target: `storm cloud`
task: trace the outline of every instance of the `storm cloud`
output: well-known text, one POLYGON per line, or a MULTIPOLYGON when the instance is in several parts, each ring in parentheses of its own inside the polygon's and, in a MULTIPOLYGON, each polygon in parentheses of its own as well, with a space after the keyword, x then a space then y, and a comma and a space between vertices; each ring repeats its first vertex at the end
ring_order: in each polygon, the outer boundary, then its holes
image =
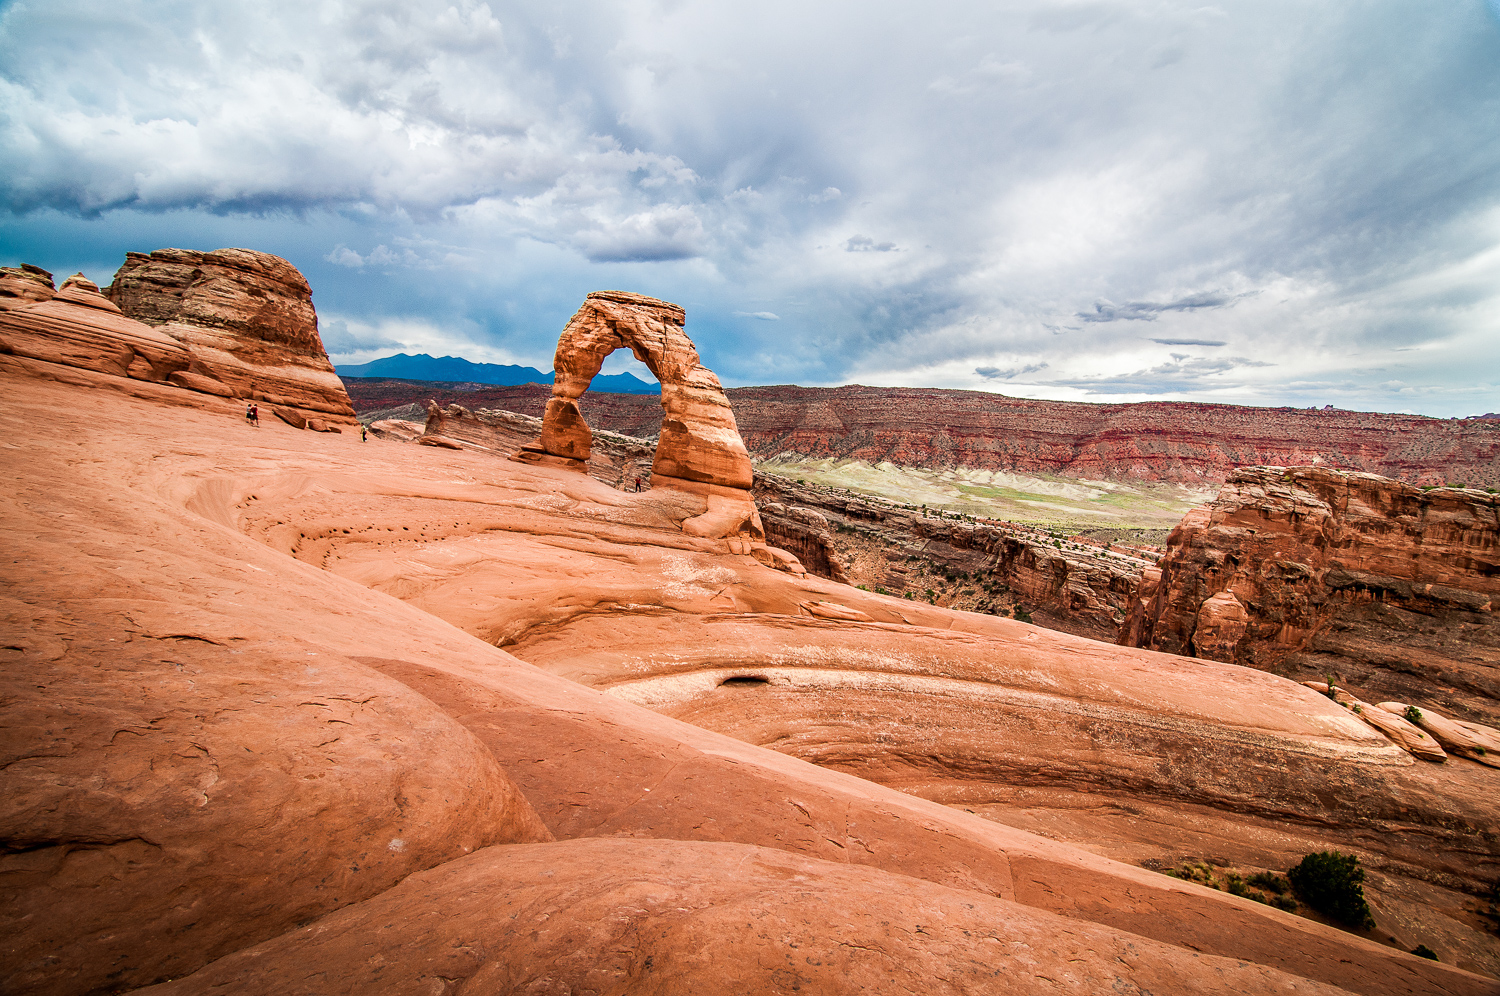
POLYGON ((1484 2, 1201 3, 1149 0, 958 2, 936 13, 905 3, 532 0, 320 0, 233 5, 167 0, 15 0, 0 6, 0 256, 107 281, 127 250, 242 245, 282 254, 307 273, 336 358, 358 363, 397 343, 497 362, 548 363, 558 330, 590 289, 631 289, 682 303, 705 360, 727 383, 890 384, 976 388, 1061 398, 1187 397, 1262 404, 1321 403, 1461 415, 1491 409, 1500 381, 1500 25, 1484 2), (1240 360, 1173 359, 1170 350, 1229 344, 1240 360))

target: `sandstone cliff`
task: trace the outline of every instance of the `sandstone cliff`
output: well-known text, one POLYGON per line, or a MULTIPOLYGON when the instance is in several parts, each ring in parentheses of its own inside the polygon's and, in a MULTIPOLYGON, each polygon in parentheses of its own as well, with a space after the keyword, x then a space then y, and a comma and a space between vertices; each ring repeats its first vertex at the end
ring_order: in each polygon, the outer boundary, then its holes
MULTIPOLYGON (((981 392, 851 386, 836 388, 752 387, 727 389, 746 447, 756 460, 785 456, 849 459, 933 468, 963 467, 1098 479, 1221 484, 1235 467, 1255 465, 1316 465, 1375 473, 1421 485, 1451 483, 1500 488, 1500 423, 1493 419, 1446 420, 1416 416, 1329 410, 1273 409, 1177 402, 1108 405, 1019 399, 981 392)), ((454 391, 451 385, 351 380, 350 389, 361 411, 429 399, 540 415, 549 392, 533 386, 454 391)), ((636 436, 653 436, 660 427, 660 409, 650 397, 589 393, 578 401, 593 425, 636 436)))
POLYGON ((56 292, 27 276, 11 277, 10 300, 28 302, 0 311, 0 351, 51 364, 90 370, 136 380, 160 382, 179 379, 190 364, 189 354, 179 341, 164 332, 128 318, 88 280, 79 274, 67 279, 56 292))
POLYGON ((1500 629, 1494 622, 1500 595, 1500 498, 1477 490, 1424 489, 1372 475, 1311 468, 1247 468, 1234 473, 1210 507, 1190 513, 1168 541, 1168 551, 1159 569, 1147 568, 1119 643, 1247 665, 1302 679, 1321 679, 1330 674, 1371 703, 1393 698, 1491 724, 1500 718, 1500 629))
POLYGON ((1500 434, 1492 423, 1328 410, 1267 409, 1180 402, 1103 405, 1018 399, 980 392, 852 386, 829 389, 785 387, 743 388, 730 392, 748 448, 760 459, 787 454, 942 468, 958 466, 1099 479, 1219 482, 1237 466, 1322 464, 1427 483, 1459 482, 1500 487, 1500 434))
POLYGON ((309 285, 298 270, 281 257, 243 249, 222 249, 210 252, 163 248, 149 254, 129 253, 106 293, 125 316, 159 329, 184 344, 193 361, 182 382, 197 390, 346 418, 354 415, 350 401, 322 346, 309 285))

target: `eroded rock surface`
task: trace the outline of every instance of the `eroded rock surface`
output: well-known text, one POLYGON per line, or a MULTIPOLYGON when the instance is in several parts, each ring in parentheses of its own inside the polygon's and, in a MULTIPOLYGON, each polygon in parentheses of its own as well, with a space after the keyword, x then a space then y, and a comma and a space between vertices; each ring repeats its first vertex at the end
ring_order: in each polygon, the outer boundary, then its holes
MULTIPOLYGON (((182 344, 168 334, 125 316, 93 283, 79 274, 67 279, 58 290, 34 301, 0 311, 0 340, 9 352, 31 359, 145 381, 165 382, 190 366, 190 356, 182 344)), ((23 285, 11 300, 21 301, 28 288, 23 285)), ((28 275, 12 279, 35 284, 28 275)))
POLYGON ((732 410, 716 376, 701 364, 696 348, 684 331, 685 314, 679 306, 626 291, 593 291, 562 332, 554 360, 554 381, 537 442, 520 448, 512 459, 582 471, 591 455, 592 433, 577 404, 606 358, 617 349, 628 348, 660 381, 663 416, 652 465, 652 487, 668 487, 697 497, 704 508, 681 523, 683 531, 693 536, 726 540, 731 553, 752 553, 765 563, 800 574, 805 570, 792 554, 765 545, 763 527, 749 491, 753 478, 749 456, 739 435, 732 410))
MULTIPOLYGON (((1384 928, 1439 948, 1444 965, 932 801, 975 785, 1050 814, 1057 780, 1150 814, 1163 743, 1204 796, 1236 790, 1275 810, 1283 783, 1324 809, 1302 829, 1322 836, 1382 790, 1387 800, 1353 828, 1367 856, 1477 877, 1494 859, 1472 822, 1477 788, 1434 782, 1437 765, 1417 765, 1325 698, 1261 672, 1107 646, 780 573, 678 525, 693 494, 668 488, 630 496, 580 473, 495 459, 489 451, 394 445, 243 422, 241 404, 170 388, 80 371, 68 384, 37 379, 17 357, 0 356, 9 495, 1 671, 7 721, 0 820, 6 831, 0 903, 0 988, 78 994, 176 978, 185 990, 500 991, 560 978, 575 989, 704 992, 704 978, 744 980, 745 988, 911 990, 902 962, 952 972, 1010 967, 993 984, 1045 975, 1089 988, 1342 990, 1367 994, 1489 992, 1495 983, 1451 967, 1484 958, 1377 903, 1384 928), (178 854, 191 876, 129 848, 109 854, 122 833, 178 854), (503 786, 514 785, 555 842, 525 843, 536 830, 503 786), (681 708, 744 734, 737 739, 662 714, 681 708), (73 847, 61 873, 40 857, 50 840, 73 847), (840 753, 902 790, 840 772, 840 753), (633 703, 632 691, 659 698, 661 713, 633 703), (1308 785, 1273 766, 1289 757, 1308 785), (1017 777, 989 782, 997 764, 1017 777)), ((1228 807, 1213 832, 1264 837, 1228 807)), ((1153 832, 1189 833, 1176 796, 1153 832)))
POLYGON ((1234 473, 1210 507, 1190 513, 1173 533, 1159 570, 1148 569, 1119 641, 1124 644, 1242 664, 1298 678, 1321 679, 1330 674, 1365 700, 1397 699, 1490 724, 1500 718, 1500 629, 1495 626, 1495 608, 1500 599, 1500 498, 1477 490, 1421 488, 1373 475, 1314 468, 1246 468, 1234 473))
POLYGON ((627 347, 662 384, 661 406, 664 413, 653 470, 660 476, 714 486, 749 490, 752 480, 750 461, 738 431, 730 405, 716 376, 700 363, 696 348, 684 331, 685 313, 677 305, 625 291, 592 292, 563 331, 554 360, 554 382, 538 443, 540 452, 565 459, 587 460, 590 450, 590 429, 575 404, 612 351, 627 347))
POLYGON ((1204 994, 1343 993, 1263 966, 1210 956, 1037 912, 1009 901, 887 873, 788 854, 775 849, 722 843, 594 839, 572 843, 492 849, 409 879, 385 895, 341 912, 316 925, 225 959, 190 978, 149 991, 156 996, 217 993, 230 986, 283 994, 324 994, 330 974, 356 993, 401 995, 456 982, 471 996, 525 992, 610 993, 981 993, 1028 995, 1048 989, 1077 992, 1174 992, 1188 979, 1204 994), (395 931, 416 909, 428 912, 395 931), (787 888, 789 880, 818 887, 787 888))
MULTIPOLYGON (((434 402, 427 406, 424 433, 460 441, 504 455, 513 454, 537 438, 542 430, 542 419, 501 410, 472 411, 456 403, 441 408, 434 402)), ((650 480, 656 445, 655 440, 644 439, 593 429, 590 451, 585 463, 590 476, 621 490, 633 490, 638 480, 645 488, 650 480)))
POLYGON ((56 292, 52 273, 32 264, 23 264, 17 267, 0 267, 0 310, 6 310, 52 299, 56 292))
POLYGON ((1039 624, 1065 632, 1113 640, 1136 587, 1143 560, 1081 543, 1057 541, 1045 530, 1008 523, 974 522, 903 504, 756 472, 754 493, 760 505, 768 542, 792 551, 815 574, 918 600, 994 614, 1033 616, 1039 624))
MULTIPOLYGON (((934 469, 963 468, 1122 481, 1168 481, 1194 485, 1222 483, 1238 467, 1254 465, 1318 465, 1378 474, 1420 485, 1454 483, 1500 488, 1500 421, 1492 416, 1461 419, 1332 410, 1273 409, 1187 402, 1154 402, 1111 405, 1010 398, 995 393, 850 385, 836 388, 748 387, 727 389, 745 446, 756 460, 783 458, 850 460, 934 469)), ((493 387, 471 392, 452 390, 453 385, 350 381, 361 411, 428 399, 541 415, 549 393, 538 386, 493 387)), ((626 395, 600 396, 590 417, 597 426, 636 436, 654 436, 663 417, 655 398, 626 395)))
POLYGON ((106 293, 125 315, 162 330, 183 344, 192 357, 191 375, 200 379, 193 389, 207 389, 209 380, 225 386, 219 393, 348 419, 354 415, 349 399, 322 346, 310 288, 300 272, 283 258, 264 253, 234 248, 205 252, 167 248, 147 254, 130 252, 106 293))

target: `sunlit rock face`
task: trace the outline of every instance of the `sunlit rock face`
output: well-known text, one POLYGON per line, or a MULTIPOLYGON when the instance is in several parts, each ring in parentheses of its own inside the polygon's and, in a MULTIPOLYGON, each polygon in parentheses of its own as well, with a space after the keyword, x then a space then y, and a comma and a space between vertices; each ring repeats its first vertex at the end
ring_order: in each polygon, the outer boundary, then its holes
POLYGON ((33 267, 34 274, 21 268, 6 272, 0 289, 12 307, 0 311, 0 346, 5 352, 66 367, 74 367, 142 381, 165 382, 185 371, 191 361, 187 350, 174 337, 126 316, 80 273, 67 279, 54 293, 50 278, 39 280, 40 269, 33 267))
POLYGON ((186 385, 200 391, 298 408, 327 415, 353 417, 350 401, 322 346, 310 286, 300 272, 286 260, 270 254, 234 248, 206 252, 168 248, 147 254, 130 253, 105 293, 125 316, 158 329, 182 343, 192 358, 186 385))
POLYGON ((7 570, 0 586, 0 925, 0 991, 73 995, 165 984, 158 992, 774 992, 1035 992, 1038 978, 1064 990, 1484 995, 1494 983, 1460 969, 1495 965, 1489 935, 1459 934, 1456 892, 1376 909, 1400 949, 1100 855, 1225 854, 1253 868, 1281 868, 1316 847, 1358 848, 1384 882, 1493 882, 1493 769, 1416 763, 1327 697, 1267 673, 1105 645, 777 571, 679 527, 698 497, 670 486, 630 495, 580 472, 510 461, 466 441, 449 448, 299 430, 275 417, 249 427, 238 402, 102 373, 38 376, 39 361, 0 354, 0 430, 8 444, 7 570), (982 816, 1002 793, 1029 810, 1046 837, 982 816), (1441 949, 1442 964, 1406 955, 1418 939, 1441 949))
POLYGON ((23 264, 16 267, 0 267, 0 311, 8 310, 51 299, 57 293, 52 273, 31 264, 23 264))
POLYGON ((1172 535, 1159 571, 1148 571, 1119 639, 1122 644, 1253 666, 1298 677, 1323 678, 1330 674, 1371 701, 1394 698, 1453 709, 1464 717, 1492 723, 1500 714, 1500 684, 1492 676, 1500 651, 1493 610, 1500 599, 1500 500, 1478 489, 1425 489, 1373 475, 1308 467, 1287 469, 1259 467, 1235 471, 1210 507, 1190 513, 1172 535))
POLYGON ((767 562, 799 574, 803 567, 791 554, 765 546, 763 527, 749 492, 754 474, 731 408, 717 377, 701 363, 696 348, 684 330, 685 312, 675 304, 623 291, 599 291, 591 293, 561 334, 554 360, 554 382, 538 440, 515 453, 516 460, 583 471, 592 453, 592 433, 577 404, 606 358, 617 349, 629 349, 661 383, 664 414, 652 468, 652 487, 668 487, 697 496, 707 507, 681 524, 684 532, 698 537, 727 539, 732 553, 752 553, 767 562))
POLYGON ((663 477, 748 490, 752 482, 751 464, 729 403, 716 376, 701 364, 696 348, 684 330, 685 312, 674 304, 628 292, 604 291, 592 293, 562 332, 554 360, 555 378, 536 452, 574 460, 588 459, 592 435, 576 404, 608 356, 617 349, 628 348, 661 382, 664 419, 652 473, 663 477))

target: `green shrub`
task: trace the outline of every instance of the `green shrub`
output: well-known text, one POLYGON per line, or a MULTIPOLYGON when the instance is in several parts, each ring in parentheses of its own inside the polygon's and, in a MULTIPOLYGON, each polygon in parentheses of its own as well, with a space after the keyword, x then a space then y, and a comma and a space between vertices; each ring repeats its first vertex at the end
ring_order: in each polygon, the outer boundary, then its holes
POLYGON ((1290 886, 1287 879, 1270 872, 1258 872, 1248 876, 1247 882, 1255 887, 1277 895, 1282 895, 1289 891, 1290 886))
POLYGON ((1357 857, 1334 851, 1310 853, 1296 866, 1288 871, 1287 877, 1298 895, 1307 905, 1349 926, 1357 928, 1371 927, 1375 924, 1370 909, 1365 899, 1362 886, 1365 876, 1357 857))
POLYGON ((1422 719, 1422 711, 1415 706, 1408 705, 1404 713, 1404 717, 1410 722, 1414 724, 1420 724, 1422 719))
POLYGON ((1439 960, 1436 952, 1429 948, 1424 944, 1420 944, 1409 952, 1419 957, 1437 961, 1439 960))

